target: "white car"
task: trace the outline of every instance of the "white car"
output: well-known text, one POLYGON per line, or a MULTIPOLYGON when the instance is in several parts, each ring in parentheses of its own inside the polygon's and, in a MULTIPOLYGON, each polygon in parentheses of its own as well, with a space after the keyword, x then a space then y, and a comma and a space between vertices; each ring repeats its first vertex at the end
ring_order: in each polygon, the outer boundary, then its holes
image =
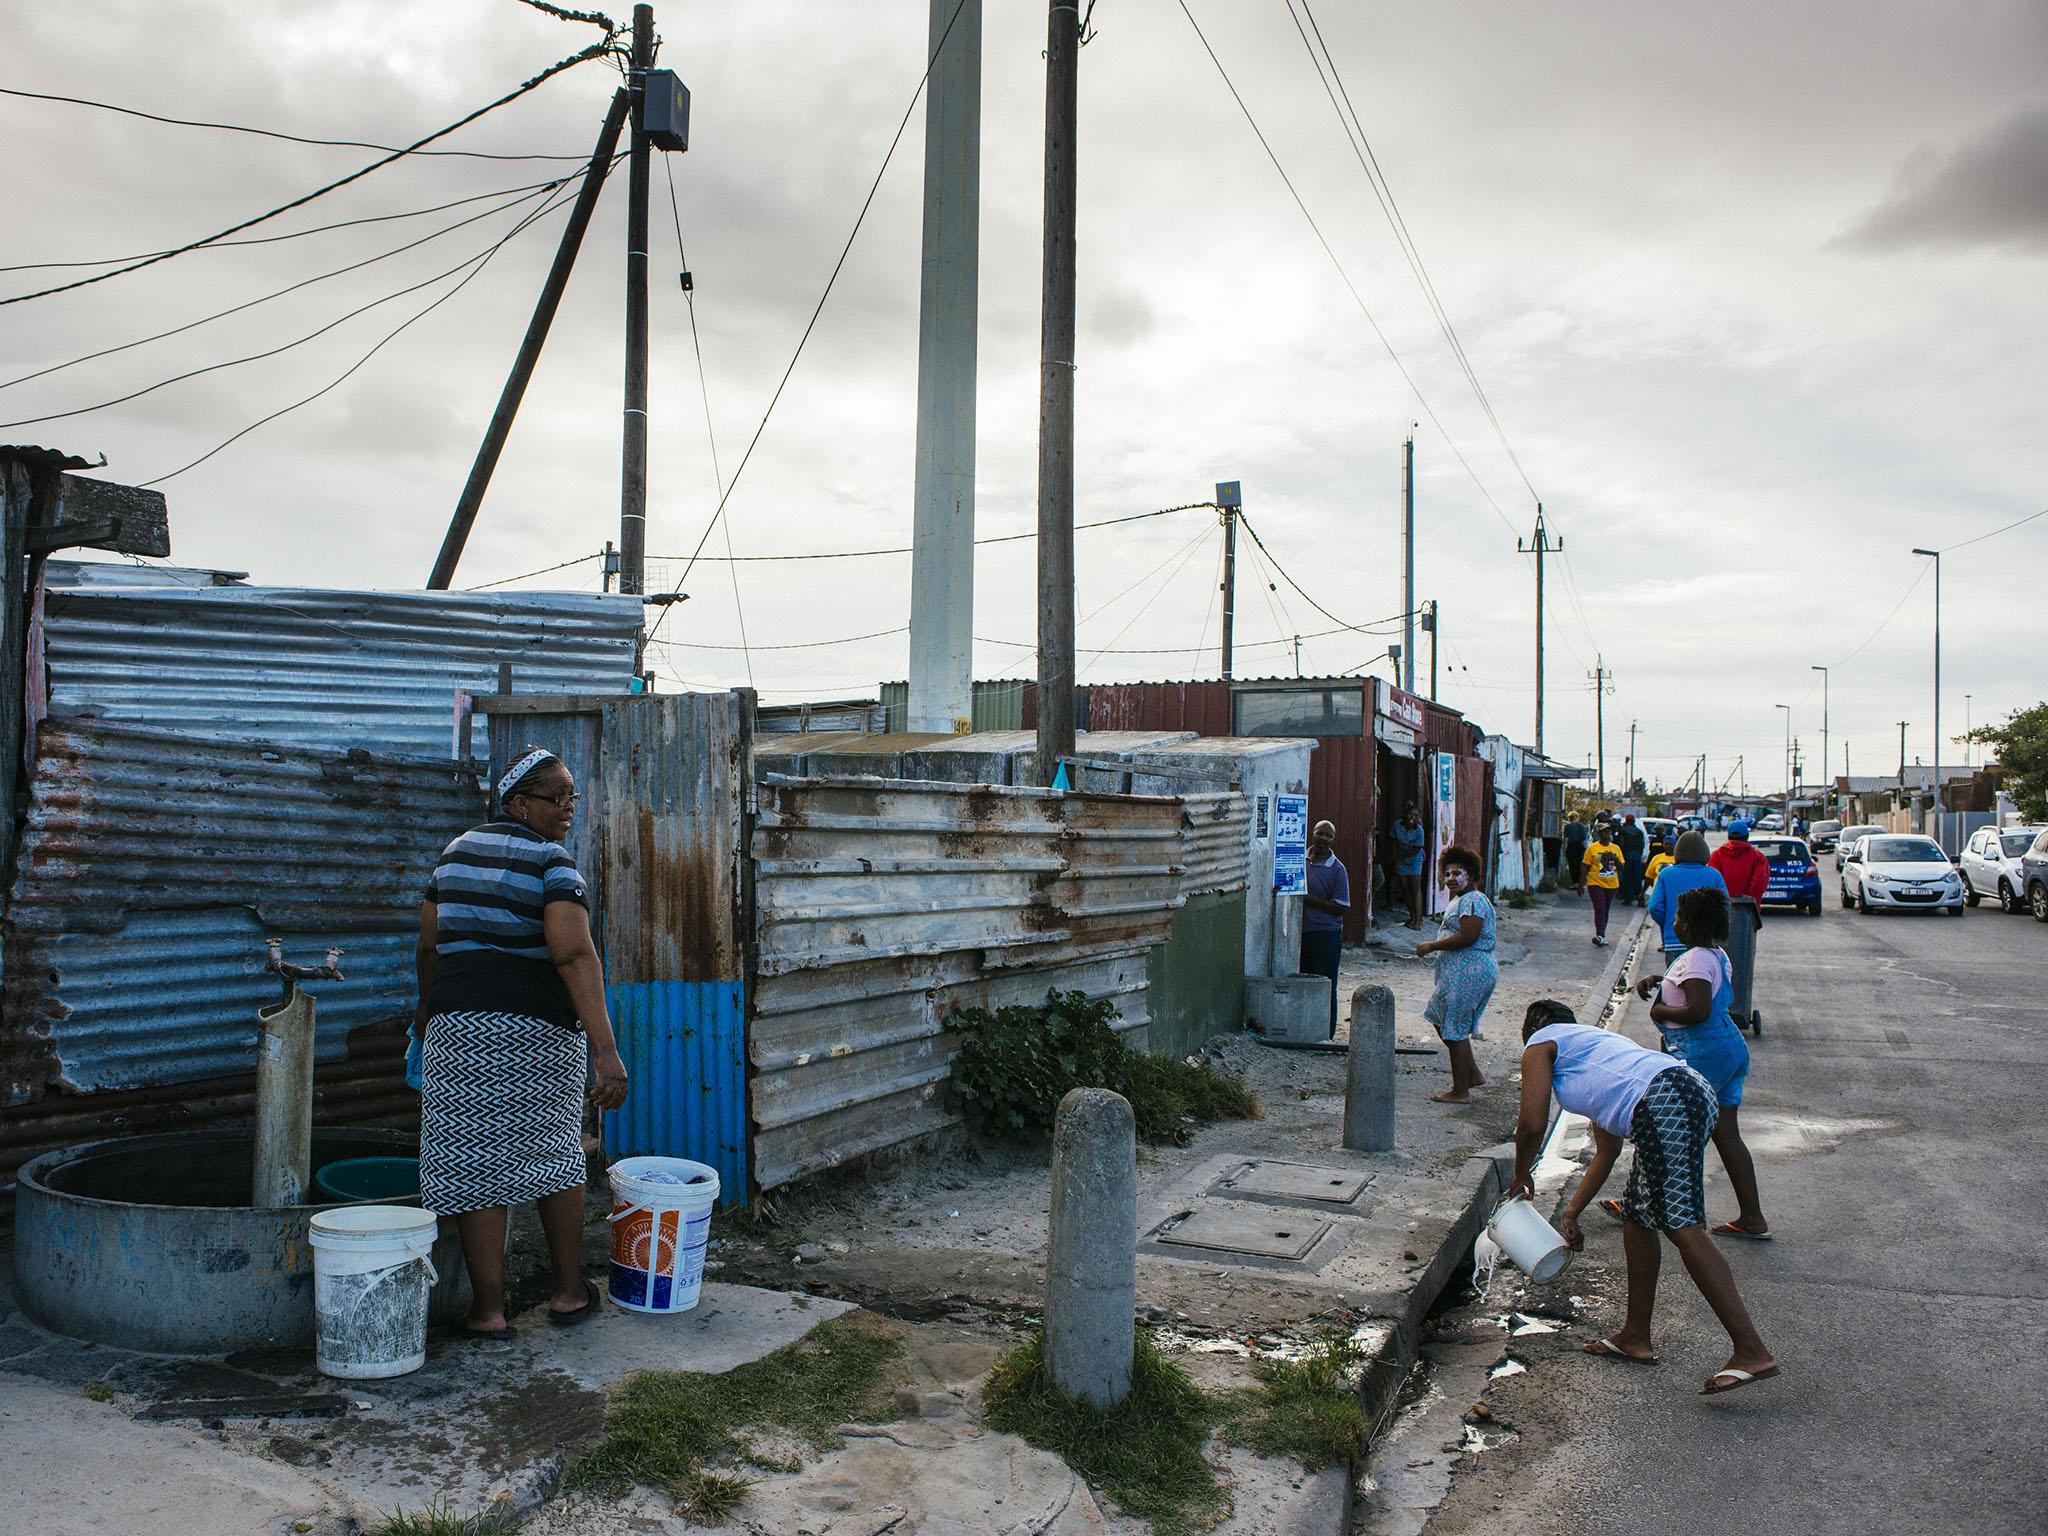
POLYGON ((1884 827, 1874 824, 1863 824, 1859 823, 1844 827, 1839 833, 1836 840, 1835 851, 1838 869, 1842 866, 1854 843, 1865 836, 1886 832, 1884 827))
POLYGON ((1755 825, 1755 830, 1767 832, 1782 832, 1784 828, 1784 820, 1782 814, 1773 812, 1762 817, 1755 825))
POLYGON ((1933 910, 1959 914, 1964 910, 1964 888, 1961 877, 1935 839, 1919 834, 1871 834, 1859 839, 1842 861, 1840 876, 1840 904, 1867 913, 1880 910, 1933 910))
POLYGON ((2027 909, 2020 859, 2044 828, 2036 827, 1981 828, 1971 837, 1960 858, 1966 903, 1974 908, 1983 898, 1996 898, 2003 912, 2014 915, 2027 909))

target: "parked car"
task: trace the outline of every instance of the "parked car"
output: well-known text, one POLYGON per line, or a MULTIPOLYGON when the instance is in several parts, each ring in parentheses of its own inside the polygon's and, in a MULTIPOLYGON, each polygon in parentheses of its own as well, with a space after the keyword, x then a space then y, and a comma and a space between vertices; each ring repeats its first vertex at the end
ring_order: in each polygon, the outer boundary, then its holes
POLYGON ((1769 867, 1768 883, 1762 904, 1766 906, 1786 906, 1818 916, 1822 909, 1822 892, 1818 866, 1807 844, 1800 839, 1785 837, 1753 837, 1750 844, 1767 859, 1769 867))
POLYGON ((1854 824, 1844 828, 1838 833, 1835 846, 1835 853, 1839 869, 1853 843, 1865 836, 1882 833, 1887 829, 1875 824, 1854 824))
MULTIPOLYGON (((1858 840, 1842 863, 1840 874, 1841 905, 1867 913, 1876 910, 1931 910, 1960 914, 1964 908, 1964 890, 1961 878, 1936 840, 1923 834, 1870 834, 1858 840)), ((2040 878, 2043 886, 2042 904, 2048 908, 2048 857, 2044 857, 2040 878)))
POLYGON ((1704 832, 1709 830, 1710 824, 1705 816, 1695 814, 1679 818, 1678 826, 1681 831, 1690 831, 1695 830, 1704 832))
POLYGON ((1965 904, 1974 907, 1984 898, 1995 898, 2005 913, 2018 913, 2026 908, 2024 879, 2021 870, 2022 858, 2047 827, 1984 827, 1974 833, 1960 856, 1959 863, 1965 887, 1965 904))
POLYGON ((1807 834, 1807 841, 1814 854, 1833 851, 1844 826, 1839 820, 1828 819, 1812 822, 1807 834))
POLYGON ((1767 832, 1782 832, 1784 828, 1784 820, 1780 813, 1773 812, 1765 815, 1756 822, 1755 830, 1767 832))
POLYGON ((1639 818, 1638 824, 1642 827, 1646 835, 1649 847, 1653 849, 1661 841, 1675 841, 1680 829, 1678 821, 1671 818, 1646 816, 1639 818))
POLYGON ((2030 911, 2037 921, 2048 923, 2048 829, 2037 835, 2033 843, 2021 857, 2022 895, 2030 911))

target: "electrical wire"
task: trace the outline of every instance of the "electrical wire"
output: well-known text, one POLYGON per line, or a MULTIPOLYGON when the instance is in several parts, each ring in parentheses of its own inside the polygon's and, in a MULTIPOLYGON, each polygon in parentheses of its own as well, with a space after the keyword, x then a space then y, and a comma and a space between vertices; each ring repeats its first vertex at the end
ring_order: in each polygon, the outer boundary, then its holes
POLYGON ((114 278, 201 248, 265 222, 351 184, 457 130, 533 90, 560 73, 611 51, 609 38, 553 64, 504 95, 440 129, 353 172, 286 203, 197 240, 105 272, 28 293, 0 297, 1 307, 67 292, 114 278))
POLYGON ((489 209, 468 216, 403 245, 292 284, 272 292, 161 332, 75 357, 8 380, 0 381, 0 390, 11 388, 88 362, 163 340, 245 311, 335 277, 351 273, 423 246, 449 233, 544 196, 576 178, 570 177, 542 184, 541 190, 526 192, 489 209))
POLYGON ((577 566, 602 557, 604 551, 596 551, 537 570, 478 584, 464 590, 471 591, 482 591, 577 566))
MULTIPOLYGON (((292 340, 264 350, 186 370, 123 394, 83 407, 0 423, 0 430, 77 417, 131 402, 160 389, 198 377, 274 357, 310 342, 369 311, 430 286, 495 253, 510 238, 509 234, 440 272, 374 299, 292 340)), ((514 227, 515 234, 562 201, 564 188, 559 188, 548 203, 514 227)))
POLYGON ((2048 507, 2001 527, 1944 548, 1941 553, 1946 554, 1993 538, 2044 517, 2048 517, 2048 507))
MULTIPOLYGON (((422 208, 378 215, 370 215, 278 234, 212 242, 203 248, 206 252, 283 242, 348 228, 420 217, 476 202, 560 185, 560 178, 475 194, 422 208)), ((0 267, 0 272, 104 266, 142 260, 146 257, 168 255, 171 251, 156 251, 87 260, 26 263, 0 267)))
MULTIPOLYGON (((1 87, 0 95, 93 108, 166 125, 223 131, 312 146, 366 149, 400 153, 396 146, 365 141, 313 137, 225 122, 187 119, 157 114, 90 98, 1 87)), ((588 157, 571 154, 504 153, 454 149, 416 150, 422 156, 457 157, 496 161, 574 161, 588 157)))
POLYGON ((1412 394, 1483 498, 1510 532, 1520 534, 1444 426, 1354 284, 1252 113, 1184 0, 1176 1, 1233 99, 1342 282, 1412 394))
MULTIPOLYGON (((914 552, 912 545, 844 551, 802 552, 739 556, 698 555, 697 563, 715 564, 727 559, 740 563, 760 563, 849 559, 907 555, 914 552)), ((1075 531, 1118 525, 1198 509, 1213 509, 1213 503, 1203 502, 1075 524, 1075 531)), ((975 547, 1033 540, 1039 536, 1036 530, 1026 532, 977 538, 974 542, 975 547)), ((648 560, 679 562, 688 558, 680 555, 649 555, 648 560)))
POLYGON ((201 465, 250 433, 322 397, 343 383, 403 332, 454 297, 484 270, 494 256, 521 233, 562 203, 563 199, 561 194, 520 222, 496 244, 474 259, 469 271, 454 285, 388 332, 342 373, 316 391, 252 422, 197 458, 173 470, 139 483, 145 488, 163 483, 201 465))
MULTIPOLYGON (((694 304, 694 278, 686 284, 679 282, 687 306, 694 357, 699 378, 705 425, 714 474, 714 486, 721 505, 726 491, 719 461, 706 372, 694 304)), ((733 554, 730 519, 721 518, 735 607, 749 686, 755 685, 737 563, 733 554)), ((666 177, 678 249, 680 268, 684 274, 690 271, 681 225, 671 157, 664 155, 662 161, 666 177)))
POLYGON ((1842 667, 1869 646, 1889 625, 1927 576, 1933 566, 1923 565, 1913 581, 1895 605, 1862 642, 1845 655, 1828 665, 1831 669, 1842 667))
POLYGON ((1265 556, 1274 571, 1313 608, 1343 630, 1367 634, 1388 632, 1378 626, 1397 625, 1410 614, 1398 613, 1386 619, 1377 619, 1363 625, 1348 622, 1321 605, 1300 586, 1267 547, 1248 518, 1240 511, 1238 520, 1258 548, 1265 556))
MULTIPOLYGON (((680 592, 711 533, 724 514, 727 502, 745 471, 843 269, 913 113, 926 88, 939 57, 967 2, 959 0, 922 73, 820 296, 739 463, 710 520, 705 527, 673 590, 680 592)), ((670 609, 664 606, 649 632, 650 641, 657 634, 670 609)))
MULTIPOLYGON (((760 645, 751 648, 766 651, 782 651, 827 648, 885 637, 908 632, 908 625, 903 625, 883 630, 825 640, 760 645)), ((739 645, 685 640, 655 642, 650 636, 649 645, 659 644, 667 648, 699 650, 738 651, 748 649, 743 643, 739 645)))
MULTIPOLYGON (((1214 611, 1218 595, 1221 591, 1228 557, 1226 551, 1219 547, 1219 565, 1216 580, 1211 586, 1203 620, 1197 635, 1195 646, 1190 650, 1190 672, 1199 672, 1202 667, 1202 659, 1206 652, 1207 646, 1205 642, 1210 618, 1214 611)), ((1221 652, 1219 636, 1219 672, 1221 652)))

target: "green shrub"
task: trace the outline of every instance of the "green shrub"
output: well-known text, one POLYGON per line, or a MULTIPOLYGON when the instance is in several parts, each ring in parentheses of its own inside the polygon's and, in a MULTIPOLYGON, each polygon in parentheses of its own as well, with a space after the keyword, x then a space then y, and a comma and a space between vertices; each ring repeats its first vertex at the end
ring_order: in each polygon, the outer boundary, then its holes
POLYGON ((1502 893, 1502 903, 1511 909, 1520 910, 1534 906, 1534 899, 1528 892, 1517 889, 1510 889, 1502 893))
POLYGON ((1039 1140, 1051 1131, 1059 1102, 1074 1087, 1103 1087, 1119 1093, 1132 1103, 1139 1138, 1149 1143, 1186 1144, 1197 1125, 1227 1118, 1258 1118, 1260 1110, 1256 1094, 1240 1080, 1207 1066, 1130 1050, 1112 1029, 1115 1004, 1074 991, 1051 991, 1042 1006, 955 1010, 944 1025, 960 1039, 952 1070, 952 1091, 968 1124, 980 1134, 1024 1143, 1039 1140))

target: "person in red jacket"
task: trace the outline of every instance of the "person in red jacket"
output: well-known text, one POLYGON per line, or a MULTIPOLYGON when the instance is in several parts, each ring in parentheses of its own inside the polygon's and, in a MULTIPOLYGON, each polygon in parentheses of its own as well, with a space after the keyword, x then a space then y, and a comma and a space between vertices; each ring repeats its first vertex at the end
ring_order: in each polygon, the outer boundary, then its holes
POLYGON ((1738 820, 1729 825, 1727 841, 1709 857, 1709 865, 1721 874, 1731 899, 1747 896, 1761 903, 1767 889, 1769 876, 1768 860, 1749 843, 1750 824, 1745 820, 1738 820))

